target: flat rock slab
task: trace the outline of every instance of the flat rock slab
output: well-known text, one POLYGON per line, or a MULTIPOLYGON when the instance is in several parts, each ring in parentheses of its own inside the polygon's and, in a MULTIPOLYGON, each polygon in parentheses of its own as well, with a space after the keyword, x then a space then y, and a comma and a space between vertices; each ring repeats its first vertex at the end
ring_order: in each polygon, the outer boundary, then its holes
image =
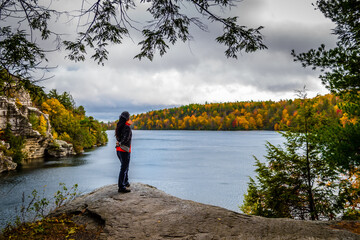
POLYGON ((302 221, 287 219, 271 219, 241 214, 215 206, 207 205, 187 200, 183 200, 167 194, 151 186, 139 183, 131 183, 131 193, 117 193, 117 185, 111 185, 100 188, 88 194, 79 197, 51 214, 56 215, 63 213, 70 213, 75 214, 74 220, 91 228, 102 226, 104 231, 100 234, 101 239, 205 239, 238 239, 257 240, 308 239, 325 239, 329 240, 336 239, 360 239, 360 235, 343 230, 332 229, 329 222, 320 222, 302 221))

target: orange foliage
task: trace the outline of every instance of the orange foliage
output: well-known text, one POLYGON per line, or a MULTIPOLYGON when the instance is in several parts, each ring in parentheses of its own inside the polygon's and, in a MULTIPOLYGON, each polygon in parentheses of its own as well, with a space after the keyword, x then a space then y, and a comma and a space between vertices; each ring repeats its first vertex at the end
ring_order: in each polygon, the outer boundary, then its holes
MULTIPOLYGON (((293 121, 298 117, 298 110, 302 101, 299 98, 294 100, 282 100, 278 102, 271 101, 253 102, 214 103, 212 104, 207 103, 203 105, 199 104, 192 104, 175 108, 153 111, 146 113, 135 115, 133 118, 135 129, 165 129, 204 130, 253 130, 257 129, 266 130, 286 130, 286 126, 291 126, 297 121, 293 121)), ((329 93, 328 95, 317 97, 317 102, 313 106, 316 110, 317 114, 321 114, 325 117, 338 119, 345 123, 352 120, 347 119, 342 113, 337 106, 339 99, 329 93)))

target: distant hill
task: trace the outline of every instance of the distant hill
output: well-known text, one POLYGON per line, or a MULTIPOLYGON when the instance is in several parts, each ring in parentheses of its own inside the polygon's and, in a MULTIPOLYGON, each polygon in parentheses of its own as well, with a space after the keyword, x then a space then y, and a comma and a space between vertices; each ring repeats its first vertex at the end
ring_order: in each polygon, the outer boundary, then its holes
MULTIPOLYGON (((192 104, 175 108, 152 111, 133 116, 134 125, 134 129, 151 130, 285 130, 288 126, 292 126, 297 115, 301 102, 300 98, 293 100, 282 100, 277 102, 271 101, 214 103, 208 104, 192 104)), ((317 113, 329 118, 339 118, 343 117, 341 111, 338 107, 339 99, 331 94, 323 96, 318 96, 313 107, 316 109, 317 113)))

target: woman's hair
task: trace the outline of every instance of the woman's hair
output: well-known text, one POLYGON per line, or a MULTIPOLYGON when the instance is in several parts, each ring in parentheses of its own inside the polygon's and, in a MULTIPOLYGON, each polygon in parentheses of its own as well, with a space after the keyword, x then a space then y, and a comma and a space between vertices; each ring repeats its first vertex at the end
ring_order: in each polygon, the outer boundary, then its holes
POLYGON ((116 127, 115 133, 116 139, 119 139, 123 128, 124 128, 125 124, 129 119, 130 118, 130 114, 126 111, 125 111, 119 116, 119 120, 116 127))

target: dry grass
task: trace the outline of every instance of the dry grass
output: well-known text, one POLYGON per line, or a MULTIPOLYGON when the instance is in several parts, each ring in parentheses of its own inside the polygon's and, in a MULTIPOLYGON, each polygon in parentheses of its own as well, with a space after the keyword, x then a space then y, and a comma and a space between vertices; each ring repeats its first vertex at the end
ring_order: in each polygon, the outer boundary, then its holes
POLYGON ((102 229, 100 228, 95 231, 86 229, 86 226, 74 223, 71 219, 72 216, 64 215, 58 217, 50 217, 31 223, 24 223, 15 227, 9 226, 3 230, 3 232, 0 236, 0 240, 11 239, 38 239, 51 240, 66 239, 87 240, 98 239, 102 229))
POLYGON ((330 226, 333 227, 331 228, 346 230, 350 231, 357 234, 360 234, 360 222, 358 221, 342 221, 330 226))

